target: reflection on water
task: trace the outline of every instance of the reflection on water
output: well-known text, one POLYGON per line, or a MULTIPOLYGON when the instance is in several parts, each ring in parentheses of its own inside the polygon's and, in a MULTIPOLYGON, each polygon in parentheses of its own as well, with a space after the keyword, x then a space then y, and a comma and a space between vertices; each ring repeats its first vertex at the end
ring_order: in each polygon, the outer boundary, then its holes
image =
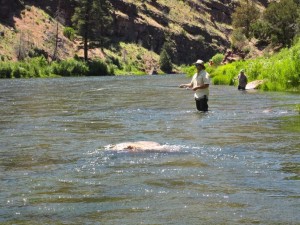
POLYGON ((299 132, 299 115, 295 108, 295 104, 300 104, 299 95, 288 93, 263 93, 258 91, 238 92, 235 87, 219 86, 212 86, 208 113, 200 113, 196 111, 192 92, 175 87, 189 80, 183 74, 163 76, 125 77, 101 77, 54 79, 14 80, 0 80, 0 179, 0 224, 181 224, 299 224, 300 193, 299 182, 299 132), (141 152, 131 153, 105 150, 105 145, 142 140, 154 141, 167 146, 176 146, 181 149, 177 152, 141 152))
POLYGON ((295 175, 293 175, 287 178, 287 179, 300 180, 300 163, 298 162, 286 162, 282 164, 282 170, 287 173, 293 174, 297 174, 295 175))

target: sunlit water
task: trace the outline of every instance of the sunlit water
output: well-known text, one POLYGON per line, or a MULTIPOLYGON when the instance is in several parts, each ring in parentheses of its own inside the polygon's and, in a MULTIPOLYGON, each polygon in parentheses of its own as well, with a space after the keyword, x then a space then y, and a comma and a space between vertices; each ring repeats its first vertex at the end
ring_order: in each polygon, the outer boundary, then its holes
POLYGON ((294 105, 300 103, 299 94, 285 93, 270 93, 255 91, 237 91, 236 87, 222 86, 210 86, 209 113, 196 112, 192 91, 177 88, 178 84, 190 81, 185 75, 168 75, 166 76, 64 78, 56 79, 0 80, 0 224, 142 224, 281 224, 300 224, 300 183, 299 179, 300 149, 300 116, 294 105), (158 142, 165 145, 180 146, 180 152, 151 152, 137 153, 106 151, 104 146, 123 142, 140 140, 158 142))

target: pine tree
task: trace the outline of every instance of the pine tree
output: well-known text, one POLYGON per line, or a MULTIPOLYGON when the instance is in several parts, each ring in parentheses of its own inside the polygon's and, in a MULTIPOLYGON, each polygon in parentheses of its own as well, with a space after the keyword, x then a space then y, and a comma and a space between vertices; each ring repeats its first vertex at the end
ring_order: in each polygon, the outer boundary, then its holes
POLYGON ((232 24, 235 29, 242 29, 242 30, 244 34, 248 39, 251 35, 251 24, 255 22, 259 17, 260 13, 258 9, 252 0, 242 0, 240 4, 235 10, 235 11, 232 15, 232 24))
POLYGON ((172 67, 173 69, 171 59, 169 55, 166 50, 167 49, 162 49, 161 53, 160 54, 160 66, 161 70, 165 72, 166 73, 171 73, 172 71, 172 67))
POLYGON ((77 7, 75 8, 75 12, 72 18, 72 21, 79 35, 83 36, 84 48, 84 58, 86 62, 88 59, 88 52, 89 44, 98 44, 102 46, 106 43, 107 39, 105 35, 112 21, 111 10, 111 3, 107 0, 80 0, 77 7))

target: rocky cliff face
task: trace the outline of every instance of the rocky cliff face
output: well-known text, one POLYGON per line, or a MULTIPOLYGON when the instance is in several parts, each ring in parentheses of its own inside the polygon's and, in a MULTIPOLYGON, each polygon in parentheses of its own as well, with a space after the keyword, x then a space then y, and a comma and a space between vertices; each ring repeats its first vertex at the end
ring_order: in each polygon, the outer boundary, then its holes
MULTIPOLYGON (((166 1, 152 0, 146 1, 142 4, 138 4, 134 1, 118 0, 114 0, 112 3, 115 9, 115 30, 114 34, 119 40, 138 43, 147 48, 159 53, 165 41, 171 42, 173 49, 173 62, 178 63, 189 63, 198 58, 207 60, 217 53, 225 51, 230 46, 229 35, 231 32, 231 15, 238 3, 233 0, 213 0, 209 1, 197 0, 187 0, 182 3, 179 1, 175 1, 170 0, 169 3, 162 3, 166 1), (173 17, 177 10, 186 15, 178 15, 178 17, 173 17), (172 29, 176 27, 180 29, 172 29)), ((266 7, 267 1, 268 0, 263 0, 256 3, 266 7)))
MULTIPOLYGON (((147 4, 143 4, 139 6, 133 3, 129 3, 122 0, 115 0, 113 3, 115 10, 115 30, 114 35, 120 40, 127 42, 134 42, 154 51, 159 53, 165 41, 169 41, 173 48, 172 61, 178 64, 185 63, 189 63, 197 58, 201 58, 207 61, 214 54, 227 48, 230 44, 226 35, 220 35, 216 32, 211 32, 206 29, 206 23, 205 18, 201 18, 201 14, 210 14, 213 21, 225 23, 229 24, 231 21, 230 16, 233 9, 215 1, 215 5, 212 1, 206 5, 199 1, 199 3, 189 0, 184 6, 196 12, 192 16, 195 22, 185 21, 176 21, 169 16, 172 9, 168 5, 160 4, 159 1, 151 1, 147 4), (200 14, 196 18, 195 14, 200 14), (175 25, 175 29, 171 28, 175 25), (176 25, 178 29, 176 31, 176 25)), ((225 33, 230 33, 229 29, 221 27, 225 33)), ((214 26, 214 22, 210 25, 214 26)))
MULTIPOLYGON (((172 48, 172 59, 175 64, 190 63, 199 58, 205 60, 209 59, 218 52, 223 52, 230 46, 229 35, 231 32, 231 15, 237 5, 237 1, 233 0, 191 0, 181 1, 171 0, 167 1, 157 0, 140 1, 132 0, 113 0, 111 2, 114 8, 114 27, 112 35, 113 40, 117 42, 121 41, 138 44, 159 54, 159 52, 166 41, 172 48)), ((18 7, 22 7, 18 0, 0 0, 0 22, 5 21, 9 21, 14 12, 18 7)), ((24 4, 28 4, 38 6, 54 16, 58 4, 58 0, 45 1, 29 0, 23 0, 24 4)), ((70 19, 73 13, 75 5, 74 1, 71 0, 61 1, 61 10, 65 17, 65 21, 66 25, 71 25, 70 19)), ((267 6, 267 0, 261 0, 256 3, 262 6, 267 6)))

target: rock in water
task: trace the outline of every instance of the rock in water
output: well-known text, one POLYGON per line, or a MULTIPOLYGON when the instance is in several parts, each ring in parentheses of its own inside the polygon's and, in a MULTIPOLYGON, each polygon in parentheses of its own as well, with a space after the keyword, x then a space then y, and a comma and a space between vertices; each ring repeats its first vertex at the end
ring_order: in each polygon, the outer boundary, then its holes
POLYGON ((251 82, 246 85, 246 90, 255 89, 257 89, 263 82, 264 84, 264 80, 255 80, 251 82))
POLYGON ((175 145, 162 145, 156 142, 148 141, 138 141, 136 142, 125 142, 113 145, 109 145, 105 146, 105 149, 108 150, 119 151, 138 152, 144 152, 148 151, 155 152, 170 152, 179 151, 180 147, 175 145))

